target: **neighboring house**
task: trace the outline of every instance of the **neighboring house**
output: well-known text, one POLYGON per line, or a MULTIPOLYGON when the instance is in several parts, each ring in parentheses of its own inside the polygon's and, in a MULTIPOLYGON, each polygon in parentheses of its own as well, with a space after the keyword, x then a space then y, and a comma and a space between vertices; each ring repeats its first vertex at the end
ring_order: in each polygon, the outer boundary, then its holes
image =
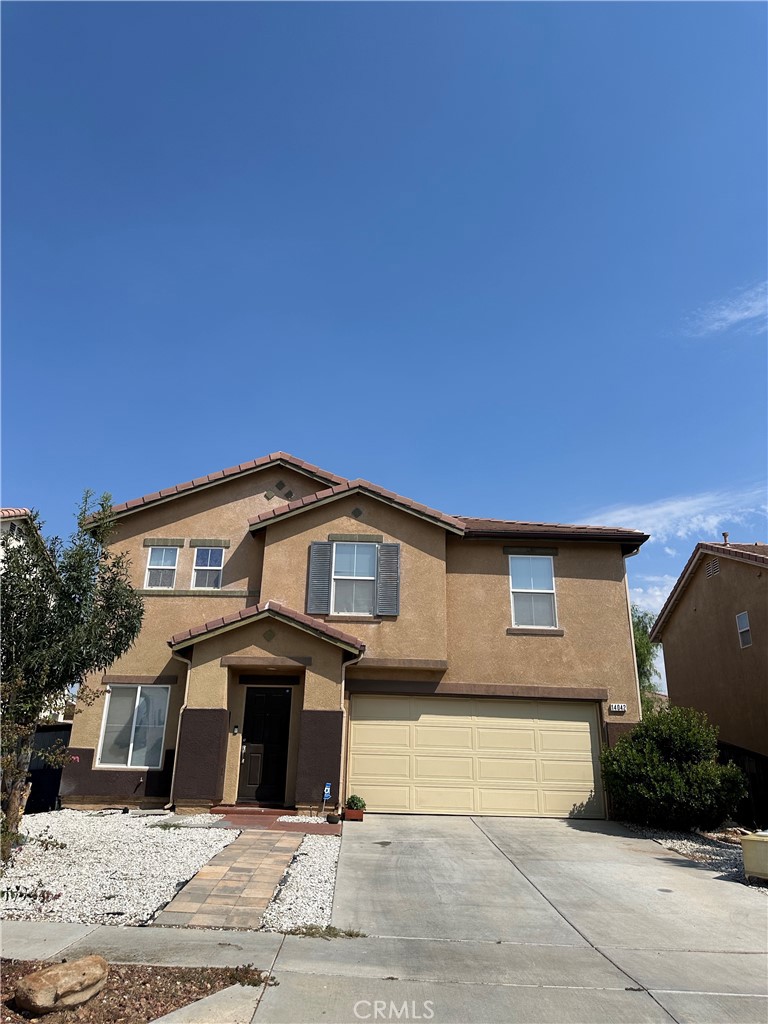
POLYGON ((0 508, 0 534, 21 539, 22 535, 22 525, 25 520, 28 520, 31 514, 30 510, 25 508, 0 508))
POLYGON ((733 759, 748 773, 755 815, 768 825, 768 544, 730 543, 726 532, 723 543, 698 543, 651 630, 651 640, 662 643, 670 704, 693 707, 705 712, 718 729, 722 754, 733 759))
POLYGON ((66 805, 171 804, 186 811, 239 802, 302 808, 320 808, 325 784, 330 782, 333 803, 354 792, 364 797, 371 811, 601 817, 605 812, 598 757, 601 746, 641 717, 624 560, 647 539, 645 534, 617 528, 528 523, 450 516, 362 480, 346 480, 283 453, 275 454, 116 506, 114 548, 128 552, 145 605, 144 627, 134 648, 92 685, 106 696, 75 716, 70 750, 80 761, 66 768, 61 793, 66 805))

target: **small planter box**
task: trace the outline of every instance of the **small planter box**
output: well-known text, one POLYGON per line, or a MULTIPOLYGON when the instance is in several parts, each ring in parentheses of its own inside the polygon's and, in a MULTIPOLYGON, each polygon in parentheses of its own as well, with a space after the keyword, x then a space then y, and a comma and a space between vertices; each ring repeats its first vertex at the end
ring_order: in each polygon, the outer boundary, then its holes
POLYGON ((364 821, 364 810, 355 810, 347 808, 344 811, 344 821, 364 821))
POLYGON ((759 879, 763 881, 768 881, 768 834, 756 834, 748 836, 742 836, 741 841, 743 853, 745 875, 749 878, 759 879))

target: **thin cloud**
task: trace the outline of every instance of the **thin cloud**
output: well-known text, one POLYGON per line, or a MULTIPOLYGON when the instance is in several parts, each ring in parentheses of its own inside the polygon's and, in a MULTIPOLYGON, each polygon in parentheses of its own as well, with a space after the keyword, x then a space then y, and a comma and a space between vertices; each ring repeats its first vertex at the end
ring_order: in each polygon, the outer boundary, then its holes
POLYGON ((739 490, 706 492, 694 495, 668 498, 636 505, 617 505, 596 510, 586 522, 621 526, 641 530, 651 535, 651 541, 664 543, 674 539, 719 540, 720 527, 744 526, 766 516, 766 486, 762 484, 739 490))
POLYGON ((704 337, 734 330, 752 333, 759 333, 765 330, 768 316, 768 281, 742 289, 728 298, 710 303, 694 311, 686 320, 685 333, 693 337, 704 337))
POLYGON ((677 550, 669 546, 664 546, 664 552, 671 557, 677 556, 678 552, 677 550))
POLYGON ((638 606, 643 610, 658 615, 669 594, 677 580, 677 576, 671 575, 661 576, 640 576, 639 580, 643 582, 643 586, 630 586, 630 598, 632 603, 638 606))

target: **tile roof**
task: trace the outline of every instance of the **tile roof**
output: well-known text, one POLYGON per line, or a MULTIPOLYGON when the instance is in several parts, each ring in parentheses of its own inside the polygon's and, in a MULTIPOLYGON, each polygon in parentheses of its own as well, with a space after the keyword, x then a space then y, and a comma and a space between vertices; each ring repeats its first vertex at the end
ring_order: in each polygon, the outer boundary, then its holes
POLYGON ((489 536, 532 537, 554 535, 560 538, 579 538, 633 541, 639 545, 649 539, 649 535, 639 531, 618 527, 502 520, 459 516, 455 518, 465 524, 465 536, 489 536))
POLYGON ((345 482, 345 478, 333 474, 284 452, 278 451, 262 457, 142 496, 113 506, 114 513, 118 516, 124 516, 145 507, 169 500, 193 490, 205 488, 248 473, 273 465, 281 465, 307 474, 327 483, 338 484, 345 482))
POLYGON ((252 531, 263 527, 274 520, 295 514, 313 505, 322 504, 353 493, 363 493, 401 508, 405 511, 430 520, 457 533, 464 533, 464 525, 460 520, 444 513, 362 479, 346 480, 345 482, 266 511, 249 520, 249 527, 252 531))
POLYGON ((2 508, 0 511, 0 519, 23 518, 31 515, 31 510, 26 508, 2 508))
POLYGON ((210 621, 174 635, 168 642, 169 647, 174 648, 194 643, 223 629, 241 625, 265 616, 269 616, 285 620, 299 627, 317 634, 334 643, 354 649, 362 653, 365 649, 365 644, 357 638, 327 623, 304 614, 273 601, 267 601, 210 621))
POLYGON ((749 562, 768 567, 768 544, 757 542, 753 544, 700 542, 696 546, 662 608, 650 633, 650 637, 653 642, 661 642, 662 638, 663 628, 672 612, 682 597, 702 556, 707 554, 743 562, 749 562))

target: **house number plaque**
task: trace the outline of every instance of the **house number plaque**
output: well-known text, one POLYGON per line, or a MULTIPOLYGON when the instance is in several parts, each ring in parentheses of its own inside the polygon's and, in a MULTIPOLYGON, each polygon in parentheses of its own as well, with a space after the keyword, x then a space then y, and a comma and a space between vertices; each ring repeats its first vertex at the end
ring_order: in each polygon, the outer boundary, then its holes
POLYGON ((622 713, 627 711, 627 703, 610 703, 609 708, 610 712, 615 712, 622 713))

